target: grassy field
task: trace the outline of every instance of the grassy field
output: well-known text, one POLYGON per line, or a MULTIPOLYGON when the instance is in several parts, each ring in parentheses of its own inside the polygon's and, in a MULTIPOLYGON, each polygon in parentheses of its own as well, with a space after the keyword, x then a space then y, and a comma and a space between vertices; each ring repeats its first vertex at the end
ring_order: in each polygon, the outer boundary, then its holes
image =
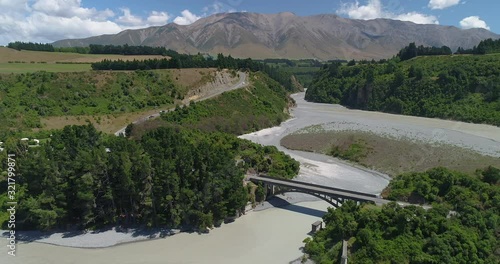
POLYGON ((0 73, 21 73, 41 71, 54 72, 78 72, 91 70, 91 63, 102 61, 103 59, 116 60, 120 59, 123 60, 140 60, 158 58, 165 58, 164 56, 156 55, 131 56, 121 55, 95 54, 83 54, 73 53, 51 52, 29 51, 22 50, 20 51, 4 47, 0 47, 0 73))
POLYGON ((357 164, 394 176, 406 172, 422 172, 432 168, 440 166, 463 172, 472 173, 479 169, 483 169, 491 164, 496 167, 500 167, 500 159, 493 157, 481 155, 470 150, 448 145, 436 145, 424 143, 417 143, 407 140, 397 140, 379 136, 372 133, 364 132, 329 131, 331 132, 326 132, 299 134, 288 135, 282 139, 281 144, 285 147, 291 149, 322 153, 330 155, 335 147, 343 154, 354 157, 358 160, 357 164))
POLYGON ((74 72, 91 71, 91 64, 56 64, 52 63, 48 64, 34 63, 0 63, 0 74, 5 73, 3 74, 10 73, 22 73, 42 71, 53 72, 74 72))
POLYGON ((49 63, 62 62, 89 63, 98 62, 104 59, 117 60, 117 59, 128 60, 138 59, 137 60, 152 58, 165 58, 164 56, 158 55, 142 55, 132 56, 120 55, 98 54, 84 54, 72 53, 52 52, 30 51, 23 50, 19 51, 12 49, 4 47, 0 47, 0 63, 7 63, 10 61, 23 61, 27 63, 34 62, 44 62, 49 63))

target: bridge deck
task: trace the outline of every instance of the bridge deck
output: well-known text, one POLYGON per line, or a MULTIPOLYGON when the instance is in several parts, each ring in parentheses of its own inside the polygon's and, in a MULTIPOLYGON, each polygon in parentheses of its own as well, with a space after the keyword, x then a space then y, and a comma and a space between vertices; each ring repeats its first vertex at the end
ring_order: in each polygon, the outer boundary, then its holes
POLYGON ((257 176, 249 176, 248 179, 252 181, 262 182, 273 185, 287 187, 306 192, 327 195, 333 196, 345 199, 358 201, 363 202, 373 202, 377 204, 386 204, 392 201, 377 197, 376 195, 346 190, 325 186, 308 183, 301 182, 289 180, 284 180, 267 177, 257 176))

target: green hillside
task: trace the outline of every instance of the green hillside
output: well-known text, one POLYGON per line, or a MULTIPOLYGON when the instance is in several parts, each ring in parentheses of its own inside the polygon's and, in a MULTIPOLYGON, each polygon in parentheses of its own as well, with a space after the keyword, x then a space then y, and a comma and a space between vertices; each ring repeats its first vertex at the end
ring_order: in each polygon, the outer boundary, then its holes
POLYGON ((411 59, 400 63, 395 59, 386 62, 348 66, 335 63, 325 66, 313 81, 306 94, 306 100, 316 102, 341 104, 352 108, 401 114, 449 119, 478 123, 485 123, 500 126, 500 54, 491 54, 487 55, 475 55, 425 56, 411 59))
POLYGON ((190 126, 210 131, 215 130, 219 130, 236 134, 241 134, 246 132, 253 131, 278 124, 287 119, 288 115, 284 111, 287 107, 288 96, 284 89, 276 82, 263 74, 258 74, 251 77, 253 84, 251 88, 226 93, 215 100, 206 101, 194 104, 189 107, 183 108, 163 116, 164 120, 186 126, 190 126))
POLYGON ((289 97, 284 87, 263 73, 251 73, 250 77, 251 85, 245 88, 223 93, 217 97, 210 100, 206 100, 201 102, 193 103, 188 107, 178 107, 175 111, 163 114, 161 120, 151 120, 142 124, 135 126, 132 132, 133 137, 140 137, 146 131, 159 126, 174 124, 209 132, 218 131, 239 135, 250 132, 277 125, 288 118, 287 108, 293 103, 289 97))
POLYGON ((41 127, 40 118, 52 116, 66 116, 116 114, 150 109, 163 105, 173 104, 176 99, 183 97, 186 91, 174 81, 169 71, 101 72, 59 73, 40 72, 21 74, 0 75, 0 120, 3 124, 0 129, 0 136, 6 134, 8 128, 19 130, 24 130, 41 127))

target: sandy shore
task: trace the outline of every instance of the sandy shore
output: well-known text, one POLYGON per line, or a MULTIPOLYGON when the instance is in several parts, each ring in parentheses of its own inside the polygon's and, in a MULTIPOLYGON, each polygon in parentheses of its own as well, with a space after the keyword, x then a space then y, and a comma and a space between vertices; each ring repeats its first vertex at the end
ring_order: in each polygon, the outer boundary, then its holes
MULTIPOLYGON (((164 238, 172 235, 179 234, 181 231, 177 229, 153 229, 129 228, 127 229, 116 227, 105 230, 89 231, 53 232, 29 231, 18 231, 16 239, 19 243, 30 243, 34 242, 66 247, 85 248, 105 248, 127 243, 137 242, 164 238)), ((319 199, 304 194, 296 193, 281 195, 257 205, 253 210, 257 212, 276 207, 282 208, 292 204, 307 202, 318 201, 319 199)), ((0 230, 0 237, 7 238, 9 232, 5 230, 0 230)))
MULTIPOLYGON (((34 242, 68 247, 87 248, 102 248, 109 247, 125 243, 135 242, 147 240, 157 239, 176 234, 180 232, 180 230, 161 229, 123 229, 115 227, 106 230, 90 231, 53 232, 27 231, 18 231, 17 234, 16 240, 21 243, 29 243, 34 242)), ((7 237, 7 231, 1 230, 2 237, 7 237)))
MULTIPOLYGON (((0 254, 0 263, 27 264, 80 264, 91 263, 95 264, 104 263, 136 264, 177 263, 226 263, 230 264, 237 263, 241 264, 252 263, 287 263, 302 256, 303 241, 309 234, 313 222, 320 220, 329 205, 325 201, 303 202, 296 204, 289 204, 283 207, 251 212, 233 222, 214 229, 208 234, 202 234, 182 232, 170 237, 133 243, 127 243, 112 247, 91 249, 87 248, 62 247, 41 243, 18 243, 17 257, 10 258, 5 254, 0 254)), ((100 243, 96 240, 94 244, 100 243)), ((108 235, 113 235, 108 231, 108 235)))

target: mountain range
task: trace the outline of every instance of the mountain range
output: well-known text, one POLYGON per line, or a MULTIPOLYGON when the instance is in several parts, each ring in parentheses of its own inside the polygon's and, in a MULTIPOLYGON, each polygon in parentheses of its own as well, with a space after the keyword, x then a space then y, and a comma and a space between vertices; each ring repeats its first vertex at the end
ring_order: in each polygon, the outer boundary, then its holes
POLYGON ((414 41, 418 45, 442 47, 444 45, 455 51, 458 47, 471 48, 486 38, 499 39, 499 35, 484 29, 460 29, 455 27, 429 24, 417 24, 410 22, 386 19, 360 20, 350 19, 331 14, 300 16, 287 12, 275 14, 265 14, 242 12, 238 13, 222 13, 203 18, 190 25, 178 25, 172 22, 166 25, 133 30, 126 30, 117 34, 96 36, 82 39, 67 39, 54 42, 53 45, 58 47, 87 46, 91 44, 136 45, 163 46, 182 53, 230 54, 234 57, 269 58, 314 58, 322 60, 339 59, 375 59, 388 58, 394 55, 403 47, 414 41))

